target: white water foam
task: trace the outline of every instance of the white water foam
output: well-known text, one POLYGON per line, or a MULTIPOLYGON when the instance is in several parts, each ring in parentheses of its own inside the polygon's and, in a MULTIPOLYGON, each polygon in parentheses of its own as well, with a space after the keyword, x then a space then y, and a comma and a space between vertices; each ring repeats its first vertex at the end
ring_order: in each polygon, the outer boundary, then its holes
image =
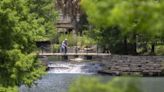
POLYGON ((51 69, 47 72, 50 73, 70 73, 74 74, 72 73, 77 74, 93 74, 97 73, 98 70, 101 70, 101 64, 95 63, 86 63, 88 62, 82 63, 77 63, 63 62, 55 62, 50 64, 47 66, 51 69))

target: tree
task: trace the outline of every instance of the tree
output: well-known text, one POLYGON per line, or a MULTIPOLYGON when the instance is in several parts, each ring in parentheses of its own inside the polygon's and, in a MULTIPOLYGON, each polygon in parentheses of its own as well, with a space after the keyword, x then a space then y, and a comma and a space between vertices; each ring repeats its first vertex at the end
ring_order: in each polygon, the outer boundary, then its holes
POLYGON ((55 0, 28 0, 29 5, 30 9, 30 13, 32 13, 36 14, 36 18, 39 18, 44 29, 45 30, 44 33, 42 33, 41 37, 38 37, 37 40, 52 39, 53 39, 56 34, 55 25, 55 23, 57 15, 57 11, 55 9, 55 0))
MULTIPOLYGON (((36 12, 31 9, 35 9, 28 5, 36 5, 36 7, 40 4, 38 3, 36 4, 30 0, 1 0, 0 5, 0 91, 3 92, 10 92, 17 91, 16 87, 25 84, 23 85, 31 86, 35 80, 36 80, 41 77, 44 73, 45 68, 38 61, 36 50, 35 42, 38 38, 44 34, 47 28, 47 25, 51 22, 51 24, 53 20, 45 20, 49 18, 47 16, 39 15, 39 12, 36 12)), ((44 10, 42 11, 46 11, 47 14, 49 12, 45 10, 44 10)), ((44 3, 45 5, 49 3, 44 3)))
MULTIPOLYGON (((150 0, 141 0, 143 1, 133 0, 82 0, 81 3, 82 7, 85 11, 88 16, 88 18, 89 22, 98 28, 105 29, 110 27, 117 26, 120 30, 121 28, 121 35, 124 40, 125 44, 128 44, 129 48, 131 48, 132 53, 136 53, 137 42, 138 38, 142 38, 143 37, 147 39, 147 43, 148 42, 152 44, 152 52, 153 52, 156 40, 157 41, 163 40, 162 39, 164 31, 164 25, 163 20, 164 18, 162 9, 163 11, 164 7, 164 1, 150 0)), ((144 42, 144 40, 141 41, 144 42)), ((123 46, 126 47, 128 46, 123 46)))

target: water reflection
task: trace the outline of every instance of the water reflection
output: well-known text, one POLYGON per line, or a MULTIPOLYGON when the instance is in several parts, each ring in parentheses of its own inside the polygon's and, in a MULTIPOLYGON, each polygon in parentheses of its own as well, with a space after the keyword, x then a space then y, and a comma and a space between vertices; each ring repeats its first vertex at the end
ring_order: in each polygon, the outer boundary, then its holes
MULTIPOLYGON (((82 76, 89 76, 90 78, 95 77, 103 79, 101 80, 105 82, 108 81, 109 81, 114 77, 108 76, 94 75, 90 75, 74 74, 57 74, 49 73, 40 80, 39 79, 38 84, 37 86, 33 86, 30 88, 23 86, 20 87, 20 92, 68 92, 68 88, 73 82, 73 81, 82 76)), ((164 88, 163 87, 164 83, 164 79, 163 77, 159 78, 158 76, 158 78, 146 77, 141 77, 139 78, 138 78, 140 82, 141 80, 141 86, 143 91, 141 92, 164 92, 164 88)))
MULTIPOLYGON (((53 62, 49 64, 50 70, 49 70, 47 75, 43 76, 42 79, 37 81, 37 85, 34 85, 30 88, 23 86, 20 87, 20 92, 68 92, 68 89, 71 84, 78 78, 82 76, 86 76, 91 78, 95 77, 99 79, 101 79, 102 82, 105 83, 109 81, 113 78, 112 76, 98 75, 96 74, 98 70, 100 70, 103 65, 100 64, 95 62, 76 63, 71 62, 53 62)), ((143 91, 141 92, 164 92, 164 87, 163 89, 164 81, 164 77, 157 77, 159 78, 151 77, 139 77, 138 79, 141 83, 141 88, 143 91)))

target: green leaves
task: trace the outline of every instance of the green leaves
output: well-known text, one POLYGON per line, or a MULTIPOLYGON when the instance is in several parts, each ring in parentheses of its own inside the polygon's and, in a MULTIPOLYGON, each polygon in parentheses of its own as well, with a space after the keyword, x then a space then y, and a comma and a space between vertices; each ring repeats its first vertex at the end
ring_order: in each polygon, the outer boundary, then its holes
POLYGON ((51 7, 53 0, 46 1, 44 2, 39 2, 35 3, 33 2, 37 0, 1 0, 0 3, 0 87, 0 92, 2 87, 3 90, 4 88, 4 92, 11 92, 6 89, 11 89, 7 87, 15 88, 23 84, 29 86, 33 84, 33 82, 39 78, 44 74, 45 67, 42 66, 38 61, 35 51, 36 46, 35 45, 35 41, 41 38, 43 38, 43 35, 48 34, 46 35, 50 34, 45 31, 47 30, 54 31, 54 27, 53 23, 55 18, 55 15, 50 17, 51 16, 45 16, 51 14, 50 8, 52 11, 54 10, 52 6, 51 7), (35 8, 36 7, 41 7, 44 6, 44 9, 39 8, 35 8), (36 6, 34 8, 31 6, 29 5, 33 5, 36 6), (43 13, 44 15, 40 15, 38 14, 43 13), (41 9, 40 13, 38 11, 41 9))
POLYGON ((162 9, 164 8, 164 4, 163 1, 160 1, 160 3, 154 0, 145 0, 141 1, 123 0, 125 1, 119 0, 82 0, 81 3, 81 4, 83 8, 86 12, 88 16, 89 21, 95 25, 99 27, 108 27, 112 26, 117 25, 123 29, 125 31, 148 31, 148 33, 152 34, 155 33, 155 34, 161 32, 164 28, 163 26, 164 24, 162 20, 164 19, 162 9))
POLYGON ((37 27, 38 28, 42 27, 40 28, 45 31, 40 32, 43 34, 39 36, 41 37, 37 37, 36 40, 42 40, 42 38, 47 38, 52 39, 56 33, 55 27, 54 26, 57 15, 57 13, 55 9, 54 2, 56 1, 52 0, 34 0, 30 1, 31 0, 27 1, 31 3, 29 3, 30 8, 30 12, 35 14, 37 19, 38 19, 39 23, 43 26, 37 27))
POLYGON ((45 73, 43 72, 45 68, 39 63, 38 62, 37 58, 35 53, 28 54, 22 53, 20 50, 16 49, 12 49, 14 50, 9 50, 1 52, 0 55, 2 56, 1 59, 1 65, 0 67, 1 71, 0 73, 1 77, 0 81, 3 86, 14 86, 23 84, 27 85, 31 86, 30 85, 42 75, 45 73), (7 80, 9 81, 6 81, 7 80))
POLYGON ((99 82, 101 81, 95 78, 87 78, 83 77, 85 78, 81 78, 75 81, 71 86, 69 90, 69 92, 141 92, 141 90, 139 88, 139 81, 137 79, 131 78, 114 78, 109 82, 105 83, 99 82))
MULTIPOLYGON (((126 43, 123 44, 131 44, 135 45, 132 47, 136 48, 137 39, 144 39, 142 38, 147 39, 146 42, 153 43, 155 42, 153 41, 159 41, 163 40, 164 28, 164 15, 163 17, 164 11, 163 13, 164 5, 164 1, 150 0, 82 0, 81 3, 81 5, 83 9, 86 13, 88 17, 89 22, 95 26, 95 28, 100 29, 100 33, 104 34, 103 33, 104 31, 102 30, 114 27, 118 27, 121 31, 120 32, 121 39, 117 39, 121 42, 123 42, 123 38, 126 43)), ((105 38, 116 38, 115 35, 110 36, 110 34, 109 34, 105 36, 107 37, 105 38)), ((110 42, 112 40, 108 40, 104 39, 106 43, 104 44, 109 44, 107 43, 114 44, 110 42)), ((100 39, 102 35, 100 34, 101 35, 97 35, 100 39)), ((146 41, 144 40, 142 40, 141 43, 146 41)), ((128 46, 123 46, 126 47, 128 46)))
POLYGON ((14 87, 9 87, 11 86, 5 87, 1 87, 1 84, 0 87, 0 92, 18 92, 18 88, 16 86, 14 87))

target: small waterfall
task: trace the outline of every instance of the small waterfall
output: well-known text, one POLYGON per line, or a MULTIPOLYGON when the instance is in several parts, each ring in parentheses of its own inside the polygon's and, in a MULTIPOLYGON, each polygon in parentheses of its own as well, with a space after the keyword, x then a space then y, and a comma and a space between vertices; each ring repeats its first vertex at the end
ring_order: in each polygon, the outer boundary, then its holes
POLYGON ((100 69, 101 71, 102 66, 101 64, 92 62, 84 62, 78 63, 64 62, 52 62, 48 64, 49 69, 48 72, 49 73, 67 73, 65 74, 70 73, 74 74, 72 73, 76 74, 74 73, 79 74, 96 74, 100 69))

